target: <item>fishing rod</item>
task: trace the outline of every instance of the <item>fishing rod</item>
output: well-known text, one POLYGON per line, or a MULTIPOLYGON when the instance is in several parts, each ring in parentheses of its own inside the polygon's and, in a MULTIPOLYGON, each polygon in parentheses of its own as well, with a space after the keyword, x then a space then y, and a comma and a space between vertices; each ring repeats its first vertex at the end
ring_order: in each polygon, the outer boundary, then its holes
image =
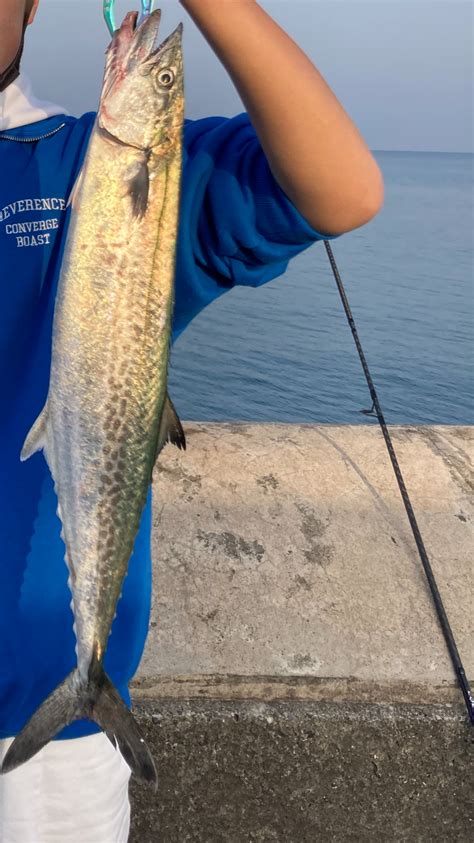
POLYGON ((474 701, 469 681, 467 677, 446 612, 415 516, 394 449, 377 394, 359 338, 355 323, 345 291, 330 244, 325 239, 324 243, 339 292, 360 358, 373 403, 370 410, 361 410, 366 415, 377 416, 381 427, 414 537, 429 585, 439 621, 447 646, 457 678, 463 694, 471 725, 474 725, 474 701))

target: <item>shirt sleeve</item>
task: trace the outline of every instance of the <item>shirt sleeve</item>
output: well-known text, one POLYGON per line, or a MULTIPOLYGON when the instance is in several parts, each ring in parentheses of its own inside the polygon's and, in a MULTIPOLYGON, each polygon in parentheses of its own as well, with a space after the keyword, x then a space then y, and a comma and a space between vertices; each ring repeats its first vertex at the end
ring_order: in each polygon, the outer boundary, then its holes
POLYGON ((183 178, 177 263, 177 288, 175 321, 178 332, 208 303, 236 284, 257 287, 283 274, 292 258, 319 240, 333 240, 339 235, 316 231, 299 212, 277 183, 271 171, 264 152, 247 113, 242 113, 233 118, 211 117, 185 123, 183 178))

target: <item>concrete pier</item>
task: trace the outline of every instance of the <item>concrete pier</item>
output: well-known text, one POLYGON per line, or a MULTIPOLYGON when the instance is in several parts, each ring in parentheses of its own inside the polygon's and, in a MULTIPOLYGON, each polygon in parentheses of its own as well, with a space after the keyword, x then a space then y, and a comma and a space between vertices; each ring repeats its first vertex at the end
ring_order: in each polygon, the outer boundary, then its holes
MULTIPOLYGON (((474 832, 472 785, 473 738, 380 428, 375 422, 366 426, 223 424, 185 424, 189 449, 183 454, 167 446, 155 472, 154 537, 154 595, 148 644, 132 690, 137 711, 154 751, 161 778, 157 796, 134 784, 134 841, 159 843, 273 841, 449 841, 470 839, 474 832)), ((390 431, 410 497, 468 675, 474 678, 473 531, 472 427, 392 427, 390 431)))

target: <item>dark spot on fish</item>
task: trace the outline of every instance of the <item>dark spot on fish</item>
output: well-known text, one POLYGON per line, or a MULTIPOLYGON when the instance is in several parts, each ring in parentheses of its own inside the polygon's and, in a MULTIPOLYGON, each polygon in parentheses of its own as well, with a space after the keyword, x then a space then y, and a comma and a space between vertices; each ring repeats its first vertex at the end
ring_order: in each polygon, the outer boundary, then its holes
POLYGON ((126 464, 124 460, 118 460, 117 465, 117 469, 122 472, 125 470, 126 466, 126 464))
POLYGON ((113 482, 112 481, 109 475, 105 474, 103 474, 100 476, 100 480, 103 485, 107 486, 111 484, 113 482))
POLYGON ((118 430, 121 424, 121 422, 119 418, 116 418, 113 423, 113 426, 112 424, 113 429, 118 430))
POLYGON ((127 400, 124 398, 122 398, 120 404, 120 411, 123 415, 124 414, 127 408, 127 400))
POLYGON ((106 455, 110 454, 111 449, 110 446, 111 445, 106 444, 103 448, 103 454, 106 455))
POLYGON ((113 475, 114 479, 118 482, 121 482, 122 480, 122 473, 118 471, 115 471, 113 475))
POLYGON ((108 460, 105 464, 105 469, 110 472, 111 472, 114 470, 115 466, 114 462, 113 462, 110 460, 108 460))

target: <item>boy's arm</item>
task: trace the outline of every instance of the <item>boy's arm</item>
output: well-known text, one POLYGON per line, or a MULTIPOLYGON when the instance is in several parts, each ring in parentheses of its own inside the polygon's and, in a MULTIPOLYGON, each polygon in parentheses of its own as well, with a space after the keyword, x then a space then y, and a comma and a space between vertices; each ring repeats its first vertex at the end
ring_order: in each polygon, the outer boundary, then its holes
POLYGON ((305 54, 265 11, 253 0, 179 0, 190 14, 229 73, 245 106, 266 156, 275 180, 312 227, 319 231, 341 234, 365 224, 377 214, 383 203, 383 180, 379 167, 356 127, 318 71, 305 54))

